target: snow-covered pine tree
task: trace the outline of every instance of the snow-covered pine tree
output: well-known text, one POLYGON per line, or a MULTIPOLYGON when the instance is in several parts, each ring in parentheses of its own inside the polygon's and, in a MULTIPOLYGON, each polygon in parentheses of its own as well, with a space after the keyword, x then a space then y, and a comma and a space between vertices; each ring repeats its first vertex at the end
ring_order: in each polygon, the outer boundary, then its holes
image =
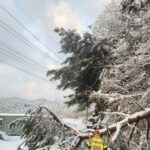
MULTIPOLYGON (((97 100, 100 104, 105 102, 106 109, 108 108, 110 112, 116 111, 121 112, 128 114, 132 114, 138 111, 143 110, 150 106, 150 100, 149 102, 150 92, 150 5, 149 0, 144 1, 138 0, 127 0, 125 1, 113 1, 107 8, 104 15, 105 17, 100 16, 96 23, 94 32, 96 37, 99 39, 103 37, 108 37, 116 40, 116 45, 112 48, 111 53, 111 61, 112 63, 110 68, 105 68, 105 74, 103 77, 99 91, 91 93, 91 99, 97 100)), ((144 148, 147 150, 150 148, 148 143, 149 142, 149 118, 141 123, 131 126, 131 134, 128 134, 127 129, 123 133, 125 137, 131 139, 128 141, 132 143, 130 149, 135 150, 144 148), (129 135, 133 135, 130 138, 129 135), (147 125, 147 129, 145 128, 147 125)), ((120 120, 120 118, 117 119, 120 120)))
MULTIPOLYGON (((150 27, 150 5, 145 2, 144 5, 144 10, 138 10, 138 14, 133 12, 129 14, 127 11, 123 12, 117 8, 116 8, 118 15, 120 12, 120 19, 116 14, 116 18, 120 20, 118 28, 120 24, 119 32, 116 32, 116 35, 112 34, 116 29, 114 28, 108 29, 110 37, 112 35, 112 38, 117 38, 117 42, 116 47, 111 50, 112 56, 111 54, 112 62, 111 67, 105 69, 105 75, 102 82, 100 89, 97 93, 93 94, 99 98, 104 99, 109 103, 108 108, 117 108, 117 110, 121 110, 125 112, 133 112, 137 111, 137 108, 140 109, 138 105, 130 103, 128 102, 135 102, 139 103, 143 107, 149 107, 150 105, 149 99, 150 89, 149 90, 150 84, 150 43, 150 31, 149 33, 150 27), (116 102, 116 106, 110 104, 116 102), (121 107, 128 103, 127 107, 121 107), (133 110, 133 105, 135 106, 133 110)), ((101 34, 101 29, 97 30, 97 34, 101 34)), ((115 12, 110 14, 113 15, 117 12, 115 12)), ((99 28, 101 27, 99 24, 99 28)), ((111 21, 111 15, 110 18, 111 21)), ((108 35, 108 33, 105 34, 108 35)))
POLYGON ((101 81, 99 77, 103 69, 109 62, 109 53, 111 46, 113 42, 108 40, 106 38, 99 41, 97 41, 93 35, 91 33, 87 32, 83 34, 83 36, 79 35, 75 30, 66 30, 62 28, 60 29, 56 28, 55 31, 60 36, 61 40, 60 42, 61 46, 61 53, 66 54, 68 56, 64 62, 62 68, 61 68, 57 70, 51 70, 47 72, 47 74, 50 78, 52 80, 60 80, 60 84, 57 87, 63 90, 68 89, 68 88, 73 90, 74 94, 68 96, 69 101, 65 102, 69 105, 68 106, 76 104, 79 106, 79 110, 83 110, 91 104, 91 101, 89 101, 89 96, 92 90, 98 91, 99 87, 101 81))

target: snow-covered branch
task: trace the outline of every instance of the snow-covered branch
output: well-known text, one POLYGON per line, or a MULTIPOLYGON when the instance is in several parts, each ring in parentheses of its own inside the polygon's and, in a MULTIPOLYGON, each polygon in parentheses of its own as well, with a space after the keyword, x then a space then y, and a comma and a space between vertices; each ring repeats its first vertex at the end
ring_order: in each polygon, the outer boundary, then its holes
POLYGON ((129 115, 125 113, 119 112, 100 112, 100 114, 104 114, 108 115, 106 114, 110 115, 108 114, 114 115, 123 116, 124 117, 128 117, 129 115))
POLYGON ((90 97, 91 99, 96 100, 101 100, 102 99, 108 102, 108 104, 110 104, 116 101, 125 100, 127 98, 131 98, 141 96, 141 94, 133 95, 123 95, 118 93, 106 94, 102 93, 100 89, 98 92, 93 92, 90 97))
POLYGON ((116 126, 116 131, 112 138, 112 141, 115 141, 120 133, 121 129, 121 123, 118 123, 116 126))
MULTIPOLYGON (((116 122, 116 123, 105 128, 99 130, 99 133, 100 131, 101 135, 105 135, 108 131, 108 129, 110 133, 111 133, 115 132, 114 137, 113 135, 112 140, 116 140, 117 137, 121 130, 122 129, 127 126, 134 123, 138 122, 144 119, 149 119, 150 117, 150 108, 147 108, 143 111, 141 111, 134 114, 130 115, 124 119, 118 122, 116 122)), ((80 134, 80 139, 79 143, 80 142, 85 139, 89 138, 89 133, 87 134, 80 134)))

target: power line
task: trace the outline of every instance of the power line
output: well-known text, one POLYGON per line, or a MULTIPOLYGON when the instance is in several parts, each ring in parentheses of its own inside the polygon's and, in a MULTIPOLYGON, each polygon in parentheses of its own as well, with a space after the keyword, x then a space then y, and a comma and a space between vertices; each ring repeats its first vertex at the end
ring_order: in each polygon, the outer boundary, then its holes
MULTIPOLYGON (((21 59, 21 58, 10 51, 6 50, 8 49, 2 48, 0 47, 1 52, 0 50, 0 52, 9 57, 18 62, 19 62, 24 65, 35 70, 39 72, 41 72, 41 69, 38 68, 34 66, 30 63, 27 61, 21 59)), ((46 72, 45 70, 44 72, 46 72)))
POLYGON ((40 54, 45 56, 49 58, 50 56, 46 54, 48 53, 46 53, 37 47, 35 45, 25 38, 20 34, 18 33, 6 24, 2 21, 0 19, 0 21, 3 25, 0 24, 1 27, 14 36, 18 39, 25 43, 27 45, 31 48, 32 48, 36 51, 34 52, 40 53, 40 54))
POLYGON ((55 59, 54 59, 49 55, 45 52, 43 51, 31 42, 24 37, 9 26, 4 22, 1 20, 0 19, 0 24, 1 22, 0 27, 1 27, 8 32, 14 36, 18 39, 20 40, 31 48, 34 49, 34 50, 42 55, 52 59, 57 62, 59 61, 55 59))
POLYGON ((49 47, 44 43, 34 34, 26 27, 14 16, 5 8, 1 5, 0 6, 11 18, 12 18, 21 26, 30 34, 38 41, 45 47, 47 48, 45 49, 47 49, 53 53, 55 55, 51 49, 49 49, 49 47))
POLYGON ((0 62, 1 62, 10 66, 18 70, 26 73, 31 75, 44 81, 48 82, 49 81, 39 76, 28 71, 21 68, 17 67, 16 66, 2 60, 0 60, 0 62))
POLYGON ((48 69, 37 62, 21 54, 21 53, 9 46, 4 42, 0 40, 0 45, 1 45, 8 49, 8 51, 9 49, 11 53, 12 52, 20 56, 31 63, 35 66, 39 68, 40 69, 46 70, 48 69))
POLYGON ((22 60, 23 59, 19 59, 21 58, 17 56, 9 51, 7 51, 7 50, 0 47, 0 50, 3 50, 1 51, 0 52, 1 53, 8 57, 9 57, 18 62, 19 62, 24 65, 35 70, 39 72, 40 71, 42 70, 40 70, 36 68, 35 68, 27 62, 22 60))
MULTIPOLYGON (((21 9, 23 8, 19 6, 16 2, 15 0, 14 2, 15 6, 27 16, 27 18, 29 18, 32 23, 35 24, 34 19, 30 16, 28 15, 24 9, 21 9)), ((61 60, 61 57, 58 55, 52 50, 51 51, 61 60)), ((49 39, 51 38, 47 35, 47 36, 49 39)), ((49 49, 49 48, 48 47, 48 49, 49 49)))

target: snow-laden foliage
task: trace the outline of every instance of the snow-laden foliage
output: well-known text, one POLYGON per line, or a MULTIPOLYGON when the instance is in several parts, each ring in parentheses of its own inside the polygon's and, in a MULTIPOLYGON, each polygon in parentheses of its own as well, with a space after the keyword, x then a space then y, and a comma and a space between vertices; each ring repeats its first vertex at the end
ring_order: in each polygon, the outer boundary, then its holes
POLYGON ((115 37, 117 35, 121 32, 120 29, 122 26, 124 29, 125 25, 124 24, 124 28, 121 20, 120 19, 121 15, 120 12, 120 8, 119 1, 117 0, 112 0, 110 4, 106 6, 104 7, 106 7, 104 11, 98 18, 93 28, 94 28, 94 34, 98 39, 109 38, 115 37))
MULTIPOLYGON (((82 36, 71 30, 57 29, 55 30, 61 38, 61 52, 70 56, 65 60, 62 68, 58 70, 51 70, 46 74, 52 78, 50 79, 60 80, 60 84, 58 88, 64 89, 71 88, 76 92, 72 95, 68 96, 70 98, 67 105, 79 104, 81 110, 93 103, 97 103, 98 110, 101 110, 101 115, 93 125, 100 129, 101 134, 105 134, 108 144, 114 149, 133 150, 150 149, 150 139, 149 135, 150 127, 150 110, 146 107, 150 107, 150 36, 150 1, 148 0, 143 1, 139 0, 124 0, 122 1, 114 1, 109 5, 108 5, 104 14, 100 16, 94 28, 94 37, 91 33, 86 33, 82 36)), ((80 133, 61 123, 61 122, 56 116, 46 109, 40 108, 37 111, 29 113, 30 117, 24 119, 21 123, 23 138, 25 138, 24 144, 28 146, 29 150, 40 149, 46 147, 46 149, 52 149, 52 146, 58 147, 63 150, 85 149, 85 146, 80 143, 90 135, 87 133, 80 133)), ((19 126, 20 121, 18 121, 19 126)))
MULTIPOLYGON (((141 124, 143 124, 144 120, 147 120, 150 118, 150 108, 145 108, 145 110, 137 112, 133 114, 132 115, 119 112, 110 112, 112 111, 106 112, 100 112, 99 116, 100 115, 104 116, 103 117, 99 117, 99 120, 97 120, 97 126, 100 125, 101 127, 99 130, 99 131, 105 140, 108 146, 109 147, 113 148, 113 150, 119 149, 124 150, 133 150, 131 149, 141 150, 141 148, 143 148, 149 150, 149 122, 147 121, 147 125, 141 128, 141 124)), ((84 134, 80 134, 80 138, 83 139, 88 138, 89 134, 85 133, 84 134)))
POLYGON ((18 119, 14 121, 10 124, 10 128, 13 128, 13 126, 17 126, 20 127, 20 130, 22 134, 21 136, 24 140, 24 142, 20 145, 18 149, 24 146, 28 147, 29 150, 45 150, 54 149, 54 147, 60 150, 73 150, 75 145, 78 141, 79 140, 78 131, 75 130, 65 124, 62 123, 57 116, 50 111, 46 108, 45 107, 41 107, 34 111, 28 111, 25 118, 18 119))
MULTIPOLYGON (((95 35, 98 39, 104 37, 109 37, 116 40, 115 46, 111 49, 111 64, 109 68, 105 68, 105 73, 102 79, 99 91, 91 93, 91 100, 97 101, 102 104, 104 109, 108 109, 112 112, 115 111, 122 112, 128 114, 132 114, 138 111, 143 110, 148 107, 150 107, 150 1, 148 0, 143 1, 139 0, 126 0, 120 1, 112 2, 107 8, 104 14, 101 15, 98 19, 95 26, 95 35), (104 15, 105 17, 101 17, 104 15)), ((131 131, 136 133, 132 136, 127 138, 132 139, 135 146, 129 148, 133 150, 141 149, 143 148, 147 150, 149 149, 148 142, 150 142, 148 136, 149 132, 146 132, 145 126, 149 127, 149 120, 145 121, 142 121, 142 123, 135 123, 132 127, 131 131)), ((125 130, 122 134, 127 133, 125 130)))
MULTIPOLYGON (((77 130, 75 130, 68 126, 62 123, 57 116, 56 116, 50 111, 46 108, 45 107, 41 107, 35 111, 29 111, 24 119, 19 119, 13 122, 10 126, 12 127, 13 125, 18 126, 21 128, 22 133, 22 137, 25 141, 20 145, 18 149, 20 150, 21 147, 24 146, 28 147, 29 150, 57 150, 55 149, 62 150, 85 150, 87 149, 87 145, 85 144, 84 140, 89 138, 89 136, 93 135, 90 132, 94 130, 86 130, 81 132, 77 130)), ((115 149, 116 147, 121 149, 128 150, 130 145, 131 149, 136 146, 137 149, 140 149, 141 146, 140 146, 133 140, 130 139, 130 137, 132 137, 133 133, 133 128, 136 132, 136 135, 142 135, 142 142, 147 146, 149 146, 147 142, 146 137, 144 137, 145 133, 149 134, 149 130, 144 128, 141 131, 141 129, 137 127, 137 123, 139 123, 143 120, 149 118, 150 114, 150 108, 149 108, 142 111, 131 115, 118 112, 103 112, 99 113, 104 117, 98 117, 98 119, 95 115, 95 124, 100 125, 100 131, 101 135, 106 135, 103 137, 109 146, 115 149), (125 135, 122 131, 122 127, 126 133, 125 135), (128 140, 128 135, 130 135, 129 139, 130 141, 128 140), (130 131, 131 129, 131 133, 127 132, 128 131, 130 131), (116 130, 114 134, 112 133, 116 130), (127 127, 129 128, 124 128, 127 127)), ((139 138, 138 141, 140 141, 139 138)))
MULTIPOLYGON (((136 112, 139 107, 132 103, 136 102, 139 103, 141 106, 146 107, 150 106, 149 98, 150 92, 150 9, 149 11, 150 6, 145 2, 143 8, 145 10, 138 10, 138 15, 133 12, 130 15, 126 10, 125 12, 119 11, 120 15, 122 15, 122 18, 120 18, 120 22, 122 22, 121 31, 126 32, 122 36, 117 32, 117 42, 114 48, 111 50, 112 54, 111 59, 112 57, 112 63, 110 68, 105 68, 105 74, 102 81, 100 89, 98 92, 91 94, 94 96, 100 99, 106 100, 110 105, 107 107, 111 108, 115 107, 117 110, 127 112, 136 112), (126 24, 126 30, 122 31, 122 30, 126 24), (111 104, 116 102, 116 106, 111 104), (119 34, 120 36, 122 37, 118 38, 119 34), (122 107, 126 105, 127 107, 122 107), (135 106, 134 108, 133 110, 133 106, 135 106)), ((101 35, 101 32, 97 33, 101 35)), ((113 13, 109 16, 111 17, 113 13)))
POLYGON ((103 68, 109 64, 109 52, 114 42, 109 39, 105 38, 101 40, 96 40, 92 34, 88 32, 84 33, 83 35, 79 35, 75 30, 66 30, 62 28, 60 29, 56 28, 55 31, 60 37, 61 39, 60 43, 61 45, 61 52, 68 55, 66 59, 63 63, 62 68, 55 70, 49 70, 47 73, 51 80, 60 80, 60 83, 57 87, 63 90, 68 89, 68 88, 73 90, 74 92, 73 94, 68 96, 68 101, 66 102, 69 106, 77 104, 78 105, 80 110, 83 110, 91 104, 89 100, 89 96, 91 92, 91 91, 96 90, 96 92, 99 88, 99 83, 100 85, 101 81, 99 77, 102 72, 103 68))

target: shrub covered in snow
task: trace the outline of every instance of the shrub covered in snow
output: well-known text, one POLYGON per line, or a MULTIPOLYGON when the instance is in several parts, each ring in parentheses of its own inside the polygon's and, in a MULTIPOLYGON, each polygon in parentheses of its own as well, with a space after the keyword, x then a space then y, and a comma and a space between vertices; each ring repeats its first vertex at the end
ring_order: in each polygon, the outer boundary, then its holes
POLYGON ((8 140, 8 135, 4 132, 0 131, 0 139, 3 140, 8 140))

